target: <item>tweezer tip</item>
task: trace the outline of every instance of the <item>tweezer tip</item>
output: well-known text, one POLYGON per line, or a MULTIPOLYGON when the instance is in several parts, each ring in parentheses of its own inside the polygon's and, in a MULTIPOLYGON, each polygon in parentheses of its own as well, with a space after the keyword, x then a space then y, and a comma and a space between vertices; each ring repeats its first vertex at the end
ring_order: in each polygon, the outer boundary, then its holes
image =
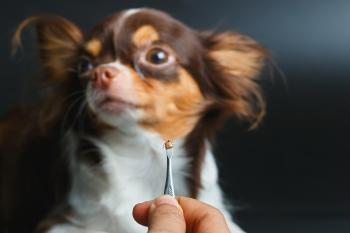
POLYGON ((173 148, 173 145, 171 141, 169 140, 167 140, 164 145, 166 150, 173 148))

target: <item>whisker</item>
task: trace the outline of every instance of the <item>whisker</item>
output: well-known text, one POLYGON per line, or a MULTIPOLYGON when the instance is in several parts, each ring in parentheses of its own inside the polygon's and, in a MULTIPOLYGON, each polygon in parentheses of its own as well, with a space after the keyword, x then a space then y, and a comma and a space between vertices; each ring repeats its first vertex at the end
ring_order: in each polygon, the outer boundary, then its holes
POLYGON ((71 98, 75 96, 80 94, 84 94, 85 92, 85 90, 81 90, 73 92, 65 97, 64 98, 62 101, 64 102, 69 100, 71 98))
POLYGON ((81 151, 80 154, 83 155, 93 152, 101 153, 99 152, 101 151, 97 148, 92 148, 94 149, 89 149, 81 151))
POLYGON ((73 124, 75 125, 77 121, 77 120, 81 119, 83 119, 79 121, 78 127, 77 129, 79 134, 82 128, 83 129, 84 129, 85 117, 84 113, 86 112, 87 108, 86 109, 87 105, 87 101, 86 100, 82 100, 84 101, 82 102, 77 114, 74 119, 74 123, 73 124))
MULTIPOLYGON (((64 115, 61 125, 61 127, 62 131, 63 131, 66 125, 66 121, 67 121, 69 115, 73 109, 73 107, 81 101, 84 96, 80 96, 70 104, 67 111, 64 115)), ((70 129, 71 127, 72 126, 68 127, 70 129)))

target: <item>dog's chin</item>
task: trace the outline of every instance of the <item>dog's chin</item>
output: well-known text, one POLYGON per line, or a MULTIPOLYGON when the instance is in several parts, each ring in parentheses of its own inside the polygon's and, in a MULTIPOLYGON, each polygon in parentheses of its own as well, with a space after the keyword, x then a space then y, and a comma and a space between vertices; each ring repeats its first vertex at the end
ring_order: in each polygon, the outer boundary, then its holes
POLYGON ((92 112, 96 115, 99 121, 114 128, 117 128, 125 132, 133 131, 137 124, 140 113, 143 110, 128 103, 121 101, 105 101, 99 104, 95 103, 89 103, 89 107, 92 112))

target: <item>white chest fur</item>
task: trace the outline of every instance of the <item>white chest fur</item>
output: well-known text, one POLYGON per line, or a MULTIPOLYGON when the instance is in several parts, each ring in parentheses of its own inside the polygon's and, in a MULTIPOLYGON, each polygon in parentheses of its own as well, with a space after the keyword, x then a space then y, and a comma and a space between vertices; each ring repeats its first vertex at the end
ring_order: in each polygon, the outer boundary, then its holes
MULTIPOLYGON (((102 156, 102 170, 104 175, 98 175, 98 171, 88 165, 74 162, 72 162, 73 184, 69 200, 78 218, 74 220, 77 224, 85 226, 92 230, 96 230, 110 232, 139 232, 143 227, 139 226, 132 218, 132 209, 135 204, 143 201, 152 199, 162 194, 164 189, 166 169, 166 159, 164 147, 164 141, 157 135, 144 132, 127 135, 119 132, 112 132, 106 135, 101 139, 90 139, 99 149, 102 156)), ((188 188, 186 183, 186 179, 189 174, 189 166, 190 160, 185 154, 182 140, 174 141, 173 174, 176 195, 188 195, 188 188)))

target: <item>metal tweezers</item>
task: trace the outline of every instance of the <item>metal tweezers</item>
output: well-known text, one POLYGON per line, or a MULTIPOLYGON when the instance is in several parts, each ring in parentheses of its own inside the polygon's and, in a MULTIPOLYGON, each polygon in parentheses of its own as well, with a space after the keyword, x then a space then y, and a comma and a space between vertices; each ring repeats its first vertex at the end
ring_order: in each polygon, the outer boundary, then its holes
POLYGON ((171 161, 173 154, 173 145, 171 141, 169 140, 167 140, 164 145, 166 150, 167 162, 166 180, 165 184, 164 193, 165 195, 169 195, 175 198, 174 188, 172 174, 172 165, 171 161))

